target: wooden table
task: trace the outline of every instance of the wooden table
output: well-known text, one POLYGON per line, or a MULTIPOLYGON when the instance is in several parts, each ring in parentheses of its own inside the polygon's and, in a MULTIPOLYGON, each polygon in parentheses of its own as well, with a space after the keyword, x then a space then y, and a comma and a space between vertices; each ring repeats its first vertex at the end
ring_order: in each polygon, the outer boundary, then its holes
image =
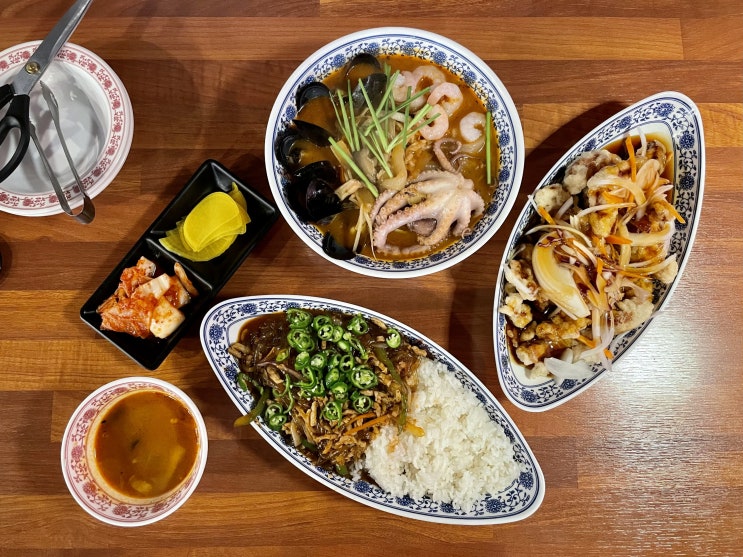
MULTIPOLYGON (((741 285, 743 278, 743 121, 743 9, 734 1, 659 0, 643 4, 599 0, 588 3, 446 0, 427 2, 315 0, 274 3, 251 0, 106 2, 95 2, 71 40, 104 58, 126 85, 134 107, 135 129, 131 153, 115 181, 95 199, 98 216, 86 227, 62 215, 39 218, 0 214, 0 515, 0 553, 4 555, 349 555, 737 555, 743 535, 743 377, 741 285), (660 90, 679 90, 696 101, 704 119, 708 165, 702 219, 690 260, 673 299, 639 343, 610 376, 573 401, 542 415, 519 410, 506 400, 497 382, 491 327, 495 274, 514 216, 480 252, 451 269, 423 278, 400 281, 364 278, 326 263, 302 243, 280 219, 219 295, 218 300, 241 295, 279 293, 323 296, 363 305, 406 322, 454 353, 496 394, 528 440, 544 471, 548 491, 540 510, 527 520, 502 526, 460 527, 402 519, 352 502, 299 473, 251 430, 233 430, 236 413, 207 364, 194 327, 155 373, 144 371, 80 321, 80 306, 205 159, 214 158, 269 197, 262 155, 265 126, 274 98, 286 78, 306 56, 328 41, 361 28, 397 24, 419 27, 451 37, 484 58, 508 87, 522 118, 528 157, 517 207, 566 148, 615 111, 660 90), (190 393, 205 416, 210 440, 208 465, 196 493, 177 513, 147 528, 123 529, 98 523, 79 508, 66 489, 60 469, 60 439, 69 416, 88 393, 115 378, 144 374, 170 381, 190 393)), ((44 36, 69 3, 60 0, 1 1, 0 48, 44 36)))

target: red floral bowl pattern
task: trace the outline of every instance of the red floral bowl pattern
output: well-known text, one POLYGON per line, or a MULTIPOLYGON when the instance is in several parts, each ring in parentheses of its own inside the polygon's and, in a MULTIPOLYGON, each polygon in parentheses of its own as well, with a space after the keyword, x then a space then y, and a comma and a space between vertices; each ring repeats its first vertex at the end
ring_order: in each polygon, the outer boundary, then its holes
POLYGON ((208 448, 207 433, 203 419, 197 407, 187 395, 171 384, 154 378, 133 377, 116 380, 97 389, 82 402, 71 417, 64 434, 61 449, 61 459, 63 476, 72 496, 83 509, 97 519, 112 525, 125 526, 139 526, 149 524, 167 517, 184 504, 198 485, 206 464, 208 448), (146 504, 135 504, 117 499, 103 489, 97 482, 90 470, 87 460, 86 444, 89 431, 99 415, 115 400, 123 395, 138 390, 154 390, 163 392, 181 401, 192 414, 197 424, 199 449, 192 473, 179 488, 165 499, 146 504))

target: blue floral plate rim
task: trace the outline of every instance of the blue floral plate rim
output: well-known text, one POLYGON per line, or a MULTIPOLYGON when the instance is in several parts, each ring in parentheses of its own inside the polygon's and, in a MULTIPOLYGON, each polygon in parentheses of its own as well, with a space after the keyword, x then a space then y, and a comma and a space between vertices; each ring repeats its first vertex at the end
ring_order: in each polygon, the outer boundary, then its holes
POLYGON ((544 475, 531 449, 513 421, 489 390, 457 359, 431 340, 397 320, 360 306, 324 298, 290 295, 267 295, 239 297, 226 300, 212 307, 203 318, 200 330, 200 340, 207 359, 222 387, 240 412, 245 415, 253 405, 253 397, 238 388, 236 382, 237 364, 227 351, 230 344, 235 341, 242 325, 251 318, 293 307, 333 310, 351 314, 360 313, 368 318, 377 318, 396 328, 410 341, 426 347, 432 358, 445 364, 463 385, 477 396, 490 416, 504 431, 514 447, 514 457, 520 468, 519 477, 505 489, 496 494, 489 494, 468 512, 427 498, 417 500, 407 496, 399 498, 366 481, 345 478, 314 465, 293 447, 284 443, 279 434, 268 429, 260 418, 252 424, 256 431, 276 450, 293 465, 320 483, 351 499, 376 509, 400 516, 431 522, 472 525, 499 524, 525 519, 536 511, 544 498, 545 486, 544 475))
MULTIPOLYGON (((672 238, 670 252, 678 254, 679 269, 675 280, 669 285, 658 288, 656 308, 653 317, 638 327, 614 339, 609 348, 614 355, 613 364, 619 363, 651 324, 655 315, 666 306, 681 278, 691 252, 699 222, 702 206, 706 166, 703 124, 698 107, 689 97, 677 91, 666 91, 649 96, 620 111, 597 126, 574 145, 558 160, 533 191, 549 184, 567 164, 582 152, 603 147, 640 128, 647 132, 666 133, 672 144, 674 155, 676 208, 687 222, 678 226, 672 238)), ((531 379, 526 376, 523 368, 513 362, 505 336, 506 317, 497 310, 503 304, 505 280, 503 269, 522 234, 535 216, 534 208, 527 202, 517 219, 506 245, 497 275, 493 313, 493 330, 495 357, 500 385, 508 399, 520 409, 532 412, 540 412, 552 409, 572 399, 605 377, 608 370, 599 364, 594 364, 592 375, 584 379, 575 380, 531 379)), ((614 366, 615 373, 622 373, 614 366)))

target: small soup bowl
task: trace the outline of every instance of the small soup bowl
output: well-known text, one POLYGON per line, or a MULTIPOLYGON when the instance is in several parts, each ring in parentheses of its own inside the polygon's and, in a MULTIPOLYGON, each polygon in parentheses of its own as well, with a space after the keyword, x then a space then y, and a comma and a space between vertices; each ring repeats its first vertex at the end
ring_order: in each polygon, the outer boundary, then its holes
POLYGON ((192 400, 180 389, 162 380, 144 377, 131 377, 120 379, 102 386, 92 393, 82 402, 71 416, 63 436, 61 451, 61 461, 63 476, 70 492, 77 503, 88 513, 100 521, 113 525, 127 527, 140 526, 153 523, 170 515, 183 505, 197 487, 206 465, 208 447, 207 432, 202 415, 192 400), (103 419, 111 408, 125 397, 144 391, 161 393, 177 401, 192 416, 196 429, 196 451, 194 461, 185 477, 174 487, 159 496, 136 498, 129 497, 109 485, 99 471, 95 459, 96 453, 94 447, 96 433, 103 419))

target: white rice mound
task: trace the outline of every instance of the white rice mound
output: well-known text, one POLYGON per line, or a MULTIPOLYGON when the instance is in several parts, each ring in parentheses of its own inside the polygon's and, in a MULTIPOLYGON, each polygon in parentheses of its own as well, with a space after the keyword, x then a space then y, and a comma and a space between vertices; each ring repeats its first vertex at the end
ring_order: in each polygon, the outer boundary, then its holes
POLYGON ((490 419, 484 407, 471 391, 467 390, 443 364, 424 358, 418 368, 418 386, 413 395, 408 414, 410 420, 425 431, 423 437, 417 437, 405 430, 398 434, 397 425, 384 426, 366 449, 364 457, 357 462, 356 473, 363 467, 380 487, 397 497, 408 495, 416 500, 427 496, 436 501, 448 503, 467 512, 487 494, 495 494, 507 487, 519 474, 519 465, 514 459, 514 450, 503 429, 490 419))

